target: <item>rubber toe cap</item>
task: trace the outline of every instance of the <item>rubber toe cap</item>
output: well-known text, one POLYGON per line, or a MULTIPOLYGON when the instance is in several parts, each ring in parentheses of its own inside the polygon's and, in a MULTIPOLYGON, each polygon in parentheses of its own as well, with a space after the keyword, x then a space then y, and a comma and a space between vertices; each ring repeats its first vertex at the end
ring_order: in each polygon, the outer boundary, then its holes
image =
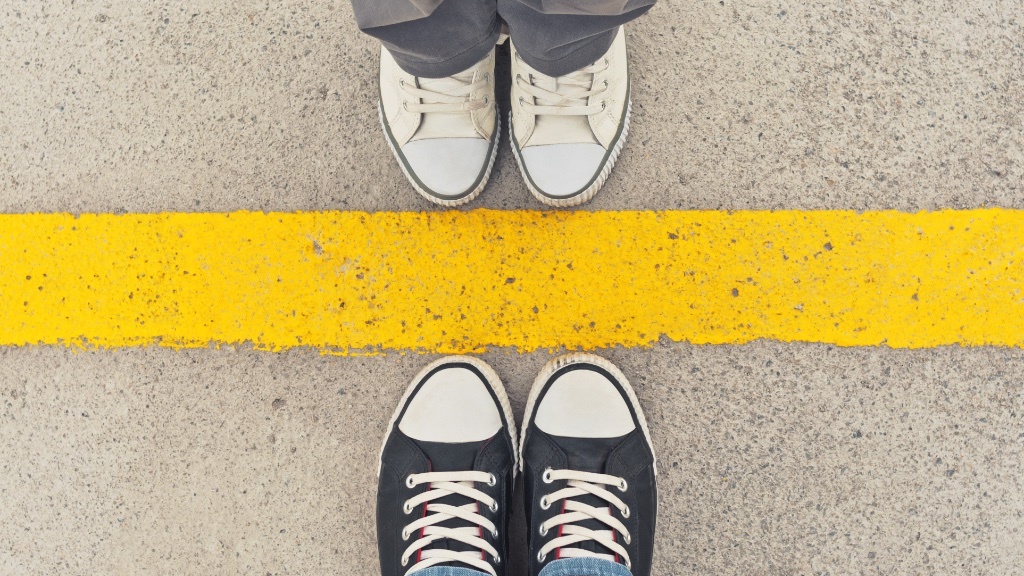
POLYGON ((584 191, 599 173, 603 166, 607 151, 600 144, 588 143, 573 143, 532 146, 522 150, 521 155, 525 170, 536 188, 542 193, 552 197, 563 198, 572 196, 584 191))
POLYGON ((490 143, 482 138, 434 138, 408 142, 401 150, 412 173, 426 191, 442 198, 456 198, 474 192, 489 161, 490 143))
POLYGON ((398 427, 407 436, 420 441, 453 443, 476 442, 493 437, 503 426, 498 407, 488 388, 488 384, 470 370, 460 367, 447 367, 433 373, 418 389, 409 401, 398 427))
POLYGON ((636 428, 627 400, 613 382, 596 371, 584 369, 568 371, 551 383, 536 411, 535 424, 544 432, 557 436, 580 438, 613 438, 625 435, 636 428))

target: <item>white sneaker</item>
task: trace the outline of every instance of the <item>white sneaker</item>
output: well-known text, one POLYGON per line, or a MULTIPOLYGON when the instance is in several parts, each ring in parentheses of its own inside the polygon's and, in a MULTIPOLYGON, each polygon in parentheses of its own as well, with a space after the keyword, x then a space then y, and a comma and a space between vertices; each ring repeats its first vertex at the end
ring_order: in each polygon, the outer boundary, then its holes
POLYGON ((450 207, 467 203, 480 194, 488 181, 496 156, 500 125, 496 120, 496 108, 494 94, 494 52, 466 71, 446 78, 435 79, 415 77, 401 69, 387 50, 382 48, 380 68, 380 98, 379 109, 382 125, 390 146, 406 176, 419 193, 434 203, 450 207))
POLYGON ((530 190, 540 201, 553 206, 573 206, 588 201, 600 190, 610 173, 627 136, 631 106, 624 31, 621 27, 615 40, 603 57, 591 65, 565 76, 553 77, 539 73, 523 61, 512 43, 512 84, 511 141, 515 156, 530 190))

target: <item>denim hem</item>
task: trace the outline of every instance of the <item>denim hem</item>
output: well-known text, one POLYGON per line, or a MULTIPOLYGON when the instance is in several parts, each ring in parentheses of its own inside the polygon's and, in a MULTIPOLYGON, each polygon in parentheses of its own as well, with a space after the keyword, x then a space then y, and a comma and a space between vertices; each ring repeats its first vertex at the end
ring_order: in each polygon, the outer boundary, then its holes
POLYGON ((631 572, 622 564, 598 558, 585 557, 554 560, 542 569, 539 576, 632 576, 631 572))
POLYGON ((468 568, 452 566, 434 566, 411 573, 407 576, 488 576, 487 574, 474 570, 468 568))

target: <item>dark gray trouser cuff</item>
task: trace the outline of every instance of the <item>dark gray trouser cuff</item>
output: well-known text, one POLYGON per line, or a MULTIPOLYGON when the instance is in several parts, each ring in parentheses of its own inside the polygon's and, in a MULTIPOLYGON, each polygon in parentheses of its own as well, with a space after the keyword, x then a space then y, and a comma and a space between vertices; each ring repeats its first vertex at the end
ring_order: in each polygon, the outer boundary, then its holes
POLYGON ((484 40, 461 53, 444 61, 434 62, 411 59, 393 46, 386 42, 382 42, 398 64, 404 71, 417 77, 430 78, 441 78, 451 76, 466 70, 480 61, 493 50, 500 34, 500 24, 484 40))
POLYGON ((618 27, 588 39, 573 51, 555 60, 543 60, 528 52, 529 45, 524 46, 514 40, 517 52, 526 63, 536 70, 548 76, 562 76, 581 69, 594 63, 606 53, 611 46, 618 31, 618 27))
POLYGON ((521 57, 532 67, 547 76, 562 76, 587 66, 597 61, 607 52, 621 26, 641 16, 653 7, 655 0, 637 0, 631 3, 639 6, 622 13, 600 14, 544 14, 526 4, 524 0, 499 0, 499 14, 508 23, 512 40, 521 57))
POLYGON ((551 76, 562 76, 595 62, 608 50, 620 26, 644 14, 654 5, 656 0, 627 0, 607 6, 587 0, 445 0, 438 2, 422 0, 415 4, 435 6, 428 15, 409 8, 411 0, 352 0, 357 21, 364 32, 380 40, 404 70, 419 77, 445 77, 464 71, 488 54, 499 35, 501 21, 507 22, 513 42, 525 61, 541 73, 551 76))

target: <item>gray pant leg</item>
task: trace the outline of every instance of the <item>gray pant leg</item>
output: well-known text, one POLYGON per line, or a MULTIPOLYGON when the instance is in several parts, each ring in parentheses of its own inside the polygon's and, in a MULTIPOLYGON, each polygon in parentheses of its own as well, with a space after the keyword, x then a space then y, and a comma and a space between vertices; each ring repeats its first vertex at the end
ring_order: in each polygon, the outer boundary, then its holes
POLYGON ((607 51, 615 37, 618 27, 644 14, 655 4, 656 0, 498 0, 498 12, 508 25, 511 37, 518 52, 528 64, 545 75, 558 76, 567 74, 593 63, 607 51))
POLYGON ((491 0, 352 0, 357 23, 362 31, 380 40, 406 72, 417 76, 436 78, 453 75, 467 69, 481 60, 493 49, 500 33, 500 22, 497 15, 497 1, 491 0))

